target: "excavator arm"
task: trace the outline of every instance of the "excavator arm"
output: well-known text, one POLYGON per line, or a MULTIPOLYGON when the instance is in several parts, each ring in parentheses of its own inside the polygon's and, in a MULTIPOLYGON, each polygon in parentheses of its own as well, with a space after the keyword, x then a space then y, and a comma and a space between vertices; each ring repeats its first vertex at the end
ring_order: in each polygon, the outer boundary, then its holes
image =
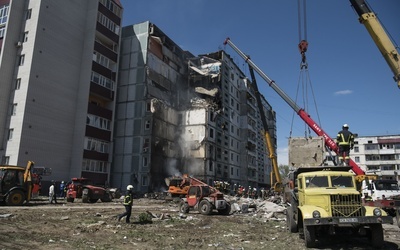
MULTIPOLYGON (((255 70, 269 85, 273 89, 301 118, 318 136, 323 136, 326 146, 333 151, 338 155, 339 153, 339 149, 333 139, 329 137, 329 136, 310 116, 306 111, 298 106, 281 88, 262 71, 258 66, 254 64, 250 58, 246 55, 235 45, 231 42, 230 38, 227 38, 224 43, 224 45, 228 44, 234 50, 245 60, 247 64, 255 70)), ((352 160, 350 158, 349 164, 353 172, 357 175, 365 175, 364 171, 352 160)))
POLYGON ((357 13, 359 17, 359 21, 364 25, 386 61, 392 71, 394 75, 394 79, 397 83, 397 84, 400 89, 400 57, 398 52, 396 48, 382 26, 374 12, 370 10, 365 0, 350 0, 351 4, 357 13))

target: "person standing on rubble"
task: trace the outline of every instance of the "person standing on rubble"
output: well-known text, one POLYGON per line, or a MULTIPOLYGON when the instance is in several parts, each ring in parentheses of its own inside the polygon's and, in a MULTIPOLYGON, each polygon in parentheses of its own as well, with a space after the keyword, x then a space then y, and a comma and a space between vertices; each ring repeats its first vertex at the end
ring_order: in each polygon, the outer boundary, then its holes
POLYGON ((118 221, 119 221, 124 217, 126 217, 126 223, 130 223, 131 211, 132 211, 133 197, 132 193, 133 191, 133 187, 132 185, 128 185, 127 188, 127 192, 124 198, 124 200, 123 204, 125 208, 125 212, 121 214, 118 215, 118 221))
POLYGON ((342 130, 338 132, 336 140, 336 143, 339 148, 339 160, 341 164, 346 163, 346 165, 349 165, 350 155, 350 149, 353 149, 354 143, 354 135, 349 131, 349 127, 347 123, 342 126, 342 130))

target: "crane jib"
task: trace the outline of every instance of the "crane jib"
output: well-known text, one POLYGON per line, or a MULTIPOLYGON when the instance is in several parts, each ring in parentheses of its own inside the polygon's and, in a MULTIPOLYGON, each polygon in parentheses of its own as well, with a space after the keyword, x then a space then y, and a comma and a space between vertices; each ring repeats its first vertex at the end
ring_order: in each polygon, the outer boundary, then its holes
MULTIPOLYGON (((297 105, 283 90, 279 88, 279 86, 264 73, 250 58, 250 57, 245 54, 234 44, 232 42, 228 37, 223 44, 225 45, 227 44, 241 56, 249 66, 251 66, 269 85, 301 118, 318 136, 322 136, 325 141, 325 145, 332 150, 337 154, 339 154, 339 149, 334 140, 329 137, 323 130, 310 116, 310 115, 297 105)), ((355 162, 350 159, 349 164, 355 174, 360 175, 365 173, 355 162)))

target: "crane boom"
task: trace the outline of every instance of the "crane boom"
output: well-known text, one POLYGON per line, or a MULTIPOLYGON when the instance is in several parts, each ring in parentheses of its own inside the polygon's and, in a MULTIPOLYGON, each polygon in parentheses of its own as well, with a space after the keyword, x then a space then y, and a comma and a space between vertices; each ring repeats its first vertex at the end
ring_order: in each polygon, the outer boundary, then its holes
POLYGON ((371 11, 367 4, 365 0, 350 0, 351 4, 357 13, 359 17, 359 21, 364 25, 367 30, 381 53, 392 71, 394 75, 394 79, 397 83, 397 84, 400 89, 400 58, 399 54, 394 45, 376 16, 373 11, 371 11))
MULTIPOLYGON (((230 38, 228 38, 224 41, 224 45, 228 44, 234 50, 246 61, 246 63, 254 69, 269 85, 300 117, 318 136, 322 136, 324 138, 325 144, 330 149, 334 151, 338 156, 339 152, 339 149, 335 142, 310 116, 306 111, 298 106, 281 88, 262 71, 258 66, 253 63, 251 59, 240 50, 236 45, 231 42, 230 38)), ((364 171, 350 158, 349 164, 353 172, 357 175, 365 175, 364 171)))
POLYGON ((271 185, 272 186, 273 186, 275 191, 279 193, 283 191, 282 180, 279 170, 278 164, 277 161, 277 156, 275 150, 269 130, 269 127, 264 112, 262 102, 253 68, 249 65, 249 70, 251 77, 253 86, 254 86, 257 103, 259 110, 260 115, 263 126, 266 143, 269 154, 269 158, 271 162, 272 166, 272 172, 270 177, 271 185))

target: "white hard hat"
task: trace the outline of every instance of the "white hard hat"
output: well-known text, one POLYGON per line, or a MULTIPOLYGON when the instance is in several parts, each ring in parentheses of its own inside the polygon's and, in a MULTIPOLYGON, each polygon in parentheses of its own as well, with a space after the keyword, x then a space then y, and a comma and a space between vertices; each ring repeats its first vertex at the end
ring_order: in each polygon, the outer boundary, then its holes
POLYGON ((133 189, 133 185, 128 185, 127 188, 128 191, 133 189))
POLYGON ((344 124, 343 127, 344 128, 348 128, 349 127, 348 124, 344 124))

